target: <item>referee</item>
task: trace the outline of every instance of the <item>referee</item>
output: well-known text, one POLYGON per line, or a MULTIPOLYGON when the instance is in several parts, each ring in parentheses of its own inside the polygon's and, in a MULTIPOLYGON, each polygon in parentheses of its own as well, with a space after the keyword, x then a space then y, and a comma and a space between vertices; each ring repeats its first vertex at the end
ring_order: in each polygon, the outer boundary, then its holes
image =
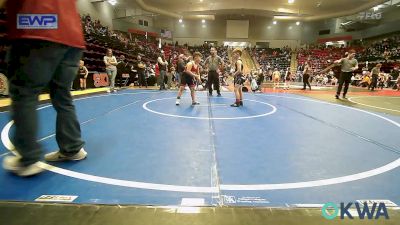
POLYGON ((340 94, 344 83, 344 87, 343 98, 346 99, 346 96, 353 72, 358 69, 358 62, 355 58, 356 51, 352 49, 353 50, 350 50, 347 56, 347 57, 337 60, 333 63, 340 65, 341 65, 341 73, 339 79, 339 83, 335 97, 335 98, 339 100, 340 94))
POLYGON ((211 55, 205 61, 205 65, 208 70, 208 80, 207 84, 209 92, 209 96, 212 96, 212 85, 214 85, 214 88, 217 92, 218 96, 221 96, 220 89, 219 73, 219 68, 223 68, 224 64, 222 58, 217 55, 217 51, 215 47, 211 47, 210 51, 211 55))

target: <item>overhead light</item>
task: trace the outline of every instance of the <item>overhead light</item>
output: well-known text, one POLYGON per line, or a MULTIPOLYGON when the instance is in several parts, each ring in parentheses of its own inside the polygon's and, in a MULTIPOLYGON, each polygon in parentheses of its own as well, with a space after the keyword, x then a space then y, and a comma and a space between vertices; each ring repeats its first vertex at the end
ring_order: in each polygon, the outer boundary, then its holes
POLYGON ((374 11, 378 11, 381 7, 381 5, 378 5, 374 7, 373 8, 374 11))
POLYGON ((108 0, 108 2, 112 5, 114 5, 118 2, 115 0, 108 0))
POLYGON ((296 25, 299 26, 300 24, 299 20, 298 22, 297 20, 296 25))
POLYGON ((204 24, 205 23, 205 19, 202 19, 202 23, 204 24))
POLYGON ((184 21, 181 19, 179 19, 179 23, 182 23, 184 21))
POLYGON ((294 20, 299 19, 299 17, 293 16, 280 15, 276 15, 272 18, 275 20, 294 20))
POLYGON ((288 0, 289 5, 290 4, 294 3, 294 0, 288 0))
POLYGON ((277 23, 277 21, 273 21, 273 24, 276 25, 277 23))
POLYGON ((203 2, 203 0, 200 0, 200 2, 203 2))
POLYGON ((289 26, 289 29, 292 29, 292 26, 289 26))

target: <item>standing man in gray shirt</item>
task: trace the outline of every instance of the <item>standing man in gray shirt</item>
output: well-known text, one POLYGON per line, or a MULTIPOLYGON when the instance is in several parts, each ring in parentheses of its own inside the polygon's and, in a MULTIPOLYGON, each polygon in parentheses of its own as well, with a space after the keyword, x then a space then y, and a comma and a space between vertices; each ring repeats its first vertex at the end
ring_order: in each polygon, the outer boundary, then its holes
POLYGON ((356 53, 353 49, 348 52, 348 53, 347 57, 335 61, 334 63, 336 64, 340 64, 341 66, 341 73, 339 79, 339 83, 336 95, 335 94, 336 99, 339 99, 343 84, 344 82, 344 85, 343 98, 346 99, 346 96, 353 72, 358 69, 358 61, 354 58, 356 53))
POLYGON ((214 85, 214 88, 217 92, 218 96, 221 96, 220 90, 220 86, 219 75, 220 68, 223 68, 224 64, 222 58, 217 55, 217 51, 215 47, 211 47, 210 51, 211 55, 205 61, 205 65, 208 70, 208 80, 207 84, 209 93, 209 96, 212 96, 212 85, 214 85))
POLYGON ((368 88, 368 90, 375 91, 373 90, 377 87, 378 79, 380 74, 380 70, 382 66, 381 62, 380 64, 379 62, 371 71, 372 77, 372 81, 368 88))
POLYGON ((167 72, 168 62, 165 58, 165 56, 164 51, 161 51, 161 55, 159 56, 157 60, 158 66, 160 72, 159 81, 160 89, 158 90, 166 90, 165 86, 165 82, 164 80, 167 72))

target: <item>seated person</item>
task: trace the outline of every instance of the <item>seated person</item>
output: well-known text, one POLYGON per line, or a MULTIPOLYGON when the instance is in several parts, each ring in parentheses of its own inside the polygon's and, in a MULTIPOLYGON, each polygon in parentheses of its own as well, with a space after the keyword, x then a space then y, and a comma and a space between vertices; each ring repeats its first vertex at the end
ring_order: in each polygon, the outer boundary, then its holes
POLYGON ((369 75, 365 75, 361 82, 360 82, 358 86, 364 87, 368 87, 371 83, 371 79, 370 79, 369 75))

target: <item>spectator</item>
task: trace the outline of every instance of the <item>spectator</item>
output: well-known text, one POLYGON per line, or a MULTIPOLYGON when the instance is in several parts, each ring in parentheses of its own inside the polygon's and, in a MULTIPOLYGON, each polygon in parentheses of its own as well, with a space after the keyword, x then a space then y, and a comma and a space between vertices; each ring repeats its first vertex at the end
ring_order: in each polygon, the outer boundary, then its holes
POLYGON ((12 41, 9 56, 10 93, 12 101, 11 107, 12 111, 11 116, 14 123, 15 130, 12 137, 18 156, 5 156, 3 163, 3 168, 20 176, 29 176, 37 174, 43 170, 39 162, 42 151, 37 135, 38 125, 36 108, 38 103, 38 96, 47 85, 50 89, 50 96, 52 104, 57 113, 56 130, 56 140, 60 150, 45 155, 45 161, 82 160, 88 155, 83 148, 85 144, 81 137, 81 131, 70 92, 70 87, 78 70, 79 61, 82 56, 82 51, 85 47, 81 25, 77 11, 75 0, 53 0, 50 5, 48 1, 36 0, 27 1, 7 1, 8 29, 8 38, 12 41), (58 29, 52 29, 44 31, 39 29, 17 29, 17 15, 29 13, 50 13, 58 15, 58 29))
POLYGON ((147 88, 147 81, 145 76, 145 72, 146 66, 142 59, 140 55, 138 55, 137 60, 136 68, 138 75, 139 85, 140 89, 143 85, 144 86, 147 88))
POLYGON ((86 88, 86 81, 88 74, 89 73, 87 69, 84 65, 84 61, 82 60, 80 60, 80 64, 78 72, 79 77, 80 81, 80 86, 81 90, 85 90, 86 88))
POLYGON ((109 82, 110 82, 109 88, 107 91, 108 93, 112 92, 116 92, 115 85, 115 80, 117 73, 117 67, 118 63, 115 57, 114 55, 113 57, 112 49, 107 49, 106 56, 104 56, 104 59, 103 59, 106 66, 106 72, 109 78, 109 82))
POLYGON ((159 81, 160 89, 158 90, 166 90, 165 85, 165 78, 167 70, 168 62, 166 61, 164 51, 161 51, 161 55, 158 57, 157 61, 159 72, 159 81))
POLYGON ((379 75, 380 73, 380 71, 382 64, 378 63, 371 71, 372 77, 372 82, 371 80, 369 87, 368 85, 368 90, 375 91, 373 90, 377 87, 379 75))
POLYGON ((123 79, 124 74, 129 74, 130 72, 130 68, 131 68, 124 55, 121 55, 119 58, 119 60, 117 66, 116 65, 117 69, 116 84, 117 85, 120 87, 124 86, 123 79))

